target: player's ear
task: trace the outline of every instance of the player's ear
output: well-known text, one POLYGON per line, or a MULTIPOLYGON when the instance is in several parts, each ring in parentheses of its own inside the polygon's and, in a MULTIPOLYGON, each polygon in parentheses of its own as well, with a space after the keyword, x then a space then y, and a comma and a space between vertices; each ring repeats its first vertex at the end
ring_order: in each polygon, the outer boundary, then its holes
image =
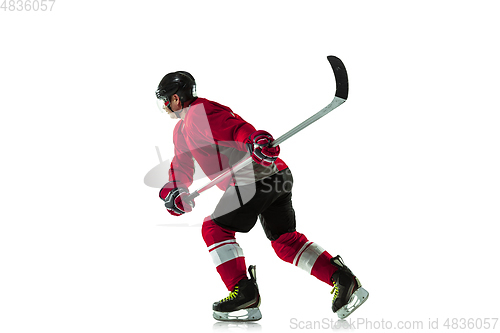
POLYGON ((178 95, 177 94, 173 94, 175 95, 172 95, 171 100, 170 99, 171 103, 173 103, 171 102, 177 103, 180 99, 178 95))

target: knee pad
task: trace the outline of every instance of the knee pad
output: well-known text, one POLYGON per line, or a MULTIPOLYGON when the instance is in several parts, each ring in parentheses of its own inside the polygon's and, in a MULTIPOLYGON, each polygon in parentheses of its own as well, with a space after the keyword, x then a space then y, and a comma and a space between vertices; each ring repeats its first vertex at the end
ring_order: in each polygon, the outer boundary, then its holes
POLYGON ((202 236, 207 246, 207 247, 217 243, 235 238, 235 232, 230 230, 225 229, 217 225, 209 216, 205 218, 201 228, 202 236))
POLYGON ((296 231, 288 233, 282 234, 279 238, 271 242, 273 248, 275 252, 279 258, 286 262, 293 263, 294 259, 297 254, 301 249, 308 241, 306 236, 296 231))

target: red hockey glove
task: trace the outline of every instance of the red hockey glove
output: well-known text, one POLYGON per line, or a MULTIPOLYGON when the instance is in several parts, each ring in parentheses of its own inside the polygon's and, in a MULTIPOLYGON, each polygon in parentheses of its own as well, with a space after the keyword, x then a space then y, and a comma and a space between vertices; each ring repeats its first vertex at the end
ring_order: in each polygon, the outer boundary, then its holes
POLYGON ((271 134, 263 130, 259 130, 250 135, 245 141, 247 148, 251 154, 252 158, 255 162, 264 166, 269 166, 275 162, 280 152, 280 146, 270 147, 270 145, 274 140, 271 134))
POLYGON ((189 194, 188 190, 180 183, 177 181, 171 181, 164 185, 159 194, 160 198, 165 201, 165 206, 167 210, 170 214, 175 216, 179 216, 185 213, 191 212, 195 205, 194 201, 192 201, 192 206, 186 199, 189 194))

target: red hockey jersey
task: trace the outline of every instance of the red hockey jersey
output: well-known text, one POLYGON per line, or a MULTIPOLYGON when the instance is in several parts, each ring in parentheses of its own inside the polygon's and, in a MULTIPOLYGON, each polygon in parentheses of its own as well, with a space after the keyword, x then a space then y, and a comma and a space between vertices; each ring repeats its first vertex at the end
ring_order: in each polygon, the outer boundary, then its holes
MULTIPOLYGON (((194 159, 205 173, 211 180, 238 162, 249 155, 244 140, 257 130, 229 108, 218 103, 202 98, 197 98, 190 106, 184 120, 180 120, 175 127, 173 135, 173 141, 175 148, 175 156, 171 164, 169 175, 169 181, 175 180, 179 181, 187 187, 192 184, 194 171, 194 159)), ((237 172, 234 177, 217 184, 220 189, 224 190, 231 184, 243 185, 255 182, 286 168, 286 164, 279 158, 272 166, 265 167, 256 163, 237 172)))

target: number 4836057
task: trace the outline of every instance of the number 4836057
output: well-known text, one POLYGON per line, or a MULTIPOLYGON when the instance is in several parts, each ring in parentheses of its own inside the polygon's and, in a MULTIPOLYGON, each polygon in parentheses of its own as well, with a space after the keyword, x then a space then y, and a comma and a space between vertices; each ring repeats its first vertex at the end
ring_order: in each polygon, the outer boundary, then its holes
POLYGON ((55 3, 55 0, 4 0, 1 5, 0 9, 6 11, 51 11, 55 3))

